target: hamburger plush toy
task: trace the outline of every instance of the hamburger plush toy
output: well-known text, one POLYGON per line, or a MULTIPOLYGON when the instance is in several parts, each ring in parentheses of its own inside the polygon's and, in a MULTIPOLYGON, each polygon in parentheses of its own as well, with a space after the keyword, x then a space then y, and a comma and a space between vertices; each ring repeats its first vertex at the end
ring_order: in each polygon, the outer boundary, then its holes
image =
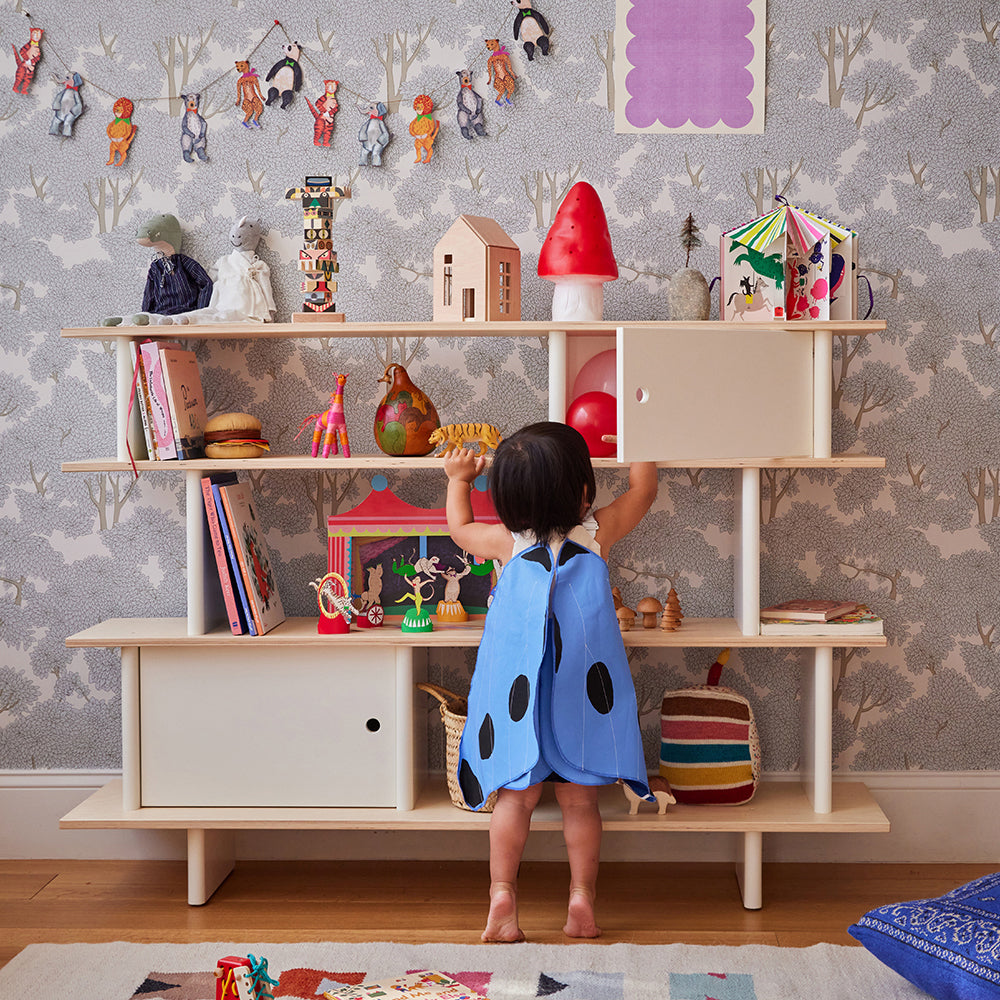
POLYGON ((229 412, 216 415, 207 421, 205 429, 205 452, 207 457, 219 459, 257 458, 269 449, 268 442, 261 437, 261 421, 249 414, 237 412, 229 412))

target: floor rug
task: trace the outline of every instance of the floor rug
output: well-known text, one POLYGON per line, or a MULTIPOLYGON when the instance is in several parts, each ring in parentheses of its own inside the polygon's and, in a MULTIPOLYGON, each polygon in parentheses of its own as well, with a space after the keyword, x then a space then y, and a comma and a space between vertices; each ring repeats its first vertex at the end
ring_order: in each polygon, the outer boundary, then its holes
POLYGON ((927 996, 860 948, 823 944, 801 949, 754 945, 727 947, 676 945, 578 944, 556 945, 481 945, 374 943, 259 943, 139 944, 116 942, 104 944, 31 944, 0 970, 0 1000, 201 1000, 216 1000, 214 970, 219 959, 231 955, 265 958, 275 1000, 318 1000, 324 991, 365 981, 377 981, 424 969, 440 971, 493 1000, 866 1000, 927 1000, 927 996))

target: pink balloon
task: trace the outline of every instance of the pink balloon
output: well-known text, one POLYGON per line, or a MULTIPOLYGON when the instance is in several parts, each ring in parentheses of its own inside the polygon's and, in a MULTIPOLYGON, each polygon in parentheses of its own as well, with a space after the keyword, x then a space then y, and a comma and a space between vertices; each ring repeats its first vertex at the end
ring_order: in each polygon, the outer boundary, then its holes
POLYGON ((602 435, 616 434, 617 418, 615 396, 597 390, 584 393, 573 400, 568 409, 566 423, 581 433, 587 444, 591 457, 610 457, 616 454, 616 445, 602 441, 602 435))
POLYGON ((599 353, 587 361, 581 368, 574 382, 571 397, 575 398, 587 392, 596 391, 606 393, 616 397, 616 352, 613 348, 599 353))

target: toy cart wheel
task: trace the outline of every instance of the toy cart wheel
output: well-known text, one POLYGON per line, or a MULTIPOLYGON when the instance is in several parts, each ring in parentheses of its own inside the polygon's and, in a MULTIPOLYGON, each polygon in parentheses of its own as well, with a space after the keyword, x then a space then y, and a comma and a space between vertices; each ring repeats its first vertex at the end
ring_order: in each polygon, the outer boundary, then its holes
POLYGON ((384 611, 382 605, 374 604, 367 610, 366 617, 369 623, 373 626, 378 626, 382 624, 384 619, 384 611))

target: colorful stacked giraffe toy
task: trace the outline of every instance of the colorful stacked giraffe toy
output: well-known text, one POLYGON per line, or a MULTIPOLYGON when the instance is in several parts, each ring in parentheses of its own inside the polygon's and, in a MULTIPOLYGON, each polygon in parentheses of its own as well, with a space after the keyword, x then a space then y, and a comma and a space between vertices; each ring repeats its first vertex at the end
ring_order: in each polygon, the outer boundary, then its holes
POLYGON ((338 199, 350 197, 350 189, 334 185, 331 176, 307 176, 303 187, 289 188, 284 198, 301 200, 303 213, 303 242, 299 260, 299 270, 304 272, 301 289, 305 294, 301 312, 294 312, 291 317, 293 322, 308 321, 344 322, 344 314, 337 312, 333 297, 338 287, 332 275, 338 272, 337 256, 332 247, 331 231, 334 211, 332 203, 338 199))
POLYGON ((304 418, 296 435, 296 440, 309 423, 313 421, 312 457, 318 457, 322 446, 322 457, 327 458, 338 453, 338 441, 340 451, 346 459, 351 457, 345 417, 343 394, 348 375, 343 373, 334 373, 336 389, 331 395, 328 408, 323 412, 311 414, 304 418))

